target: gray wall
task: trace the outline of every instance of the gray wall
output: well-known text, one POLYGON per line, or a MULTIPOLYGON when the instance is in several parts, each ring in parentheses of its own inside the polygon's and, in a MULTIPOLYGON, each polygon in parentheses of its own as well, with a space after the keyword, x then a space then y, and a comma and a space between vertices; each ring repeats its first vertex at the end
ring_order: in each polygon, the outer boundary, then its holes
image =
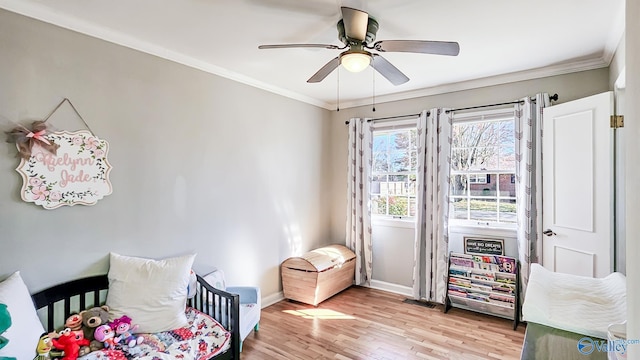
MULTIPOLYGON (((98 136, 109 141, 114 193, 91 207, 77 206, 48 211, 19 200, 20 181, 14 149, 6 143, 0 147, 0 279, 19 269, 32 291, 75 277, 107 271, 107 252, 160 257, 198 251, 195 270, 206 271, 215 265, 225 269, 231 283, 259 283, 265 295, 279 291, 278 264, 287 257, 325 243, 344 241, 346 132, 344 121, 352 117, 376 117, 417 112, 435 106, 457 107, 505 101, 543 91, 560 93, 560 103, 605 91, 616 78, 603 69, 377 105, 375 115, 370 106, 329 112, 131 50, 77 34, 0 10, 0 127, 45 116, 64 96, 70 98, 98 136)), ((640 3, 626 0, 626 124, 626 138, 640 138, 638 123, 640 84, 640 3)), ((640 262, 627 262, 629 339, 640 338, 639 287, 640 262)), ((626 214, 628 234, 638 233, 639 189, 631 186, 627 190, 626 214)), ((637 161, 640 143, 628 141, 626 145, 626 184, 640 183, 637 161)), ((77 117, 53 119, 55 127, 68 130, 84 128, 77 117)), ((639 254, 637 237, 628 238, 627 254, 639 254)), ((640 349, 630 346, 629 358, 639 357, 640 349)), ((611 72, 618 73, 620 61, 616 59, 611 72)))
MULTIPOLYGON (((31 120, 44 117, 65 97, 69 98, 97 136, 110 142, 109 160, 113 167, 111 174, 113 193, 93 206, 76 206, 47 210, 20 199, 21 176, 14 170, 18 164, 15 147, 2 141, 0 147, 0 279, 19 269, 31 291, 82 276, 107 272, 109 252, 157 258, 197 252, 194 268, 201 273, 216 267, 224 269, 231 284, 259 284, 265 296, 277 294, 280 289, 279 264, 286 258, 330 242, 330 198, 326 196, 330 185, 331 116, 328 111, 142 53, 0 10, 0 126, 4 131, 14 123, 28 124, 31 120)), ((59 130, 84 129, 83 123, 65 106, 49 122, 59 130)))
POLYGON ((332 238, 344 239, 344 225, 346 201, 345 197, 346 191, 346 169, 347 149, 345 145, 347 141, 347 128, 344 124, 346 120, 356 117, 382 117, 418 113, 423 110, 435 107, 449 107, 453 108, 495 103, 509 101, 540 92, 559 93, 559 103, 570 101, 609 90, 609 73, 607 68, 593 70, 500 85, 442 94, 387 103, 375 104, 376 111, 372 112, 372 106, 366 106, 344 109, 332 113, 334 125, 331 131, 332 147, 332 192, 333 196, 332 207, 332 238))
POLYGON ((464 253, 464 237, 485 238, 504 240, 504 255, 506 256, 518 258, 517 243, 517 236, 515 231, 511 229, 487 229, 467 227, 451 227, 449 234, 449 250, 453 252, 464 253))
MULTIPOLYGON (((413 222, 386 220, 374 220, 372 227, 372 250, 373 256, 372 287, 412 295, 414 246, 415 236, 415 226, 413 222)), ((479 237, 500 239, 504 241, 505 256, 517 257, 517 246, 515 230, 497 229, 483 229, 468 227, 451 227, 449 233, 449 251, 460 253, 464 253, 464 237, 479 237)))
MULTIPOLYGON (((626 249, 631 261, 627 262, 627 304, 628 308, 627 339, 640 339, 640 261, 633 261, 640 253, 640 243, 639 238, 636 234, 640 234, 640 189, 638 185, 640 181, 640 167, 638 163, 638 154, 640 154, 640 142, 635 139, 640 138, 640 105, 638 101, 640 97, 640 24, 637 20, 640 16, 640 2, 633 0, 626 0, 626 55, 625 126, 625 137, 636 141, 626 141, 625 183, 628 185, 626 189, 626 233, 631 235, 626 237, 626 249)), ((640 345, 629 346, 628 359, 640 359, 640 345)))
MULTIPOLYGON (((608 91, 609 87, 609 69, 600 69, 507 84, 442 94, 388 103, 377 104, 375 114, 370 106, 343 109, 333 113, 332 142, 332 205, 332 228, 331 237, 337 241, 342 241, 345 235, 344 222, 346 215, 346 190, 347 128, 344 124, 347 119, 358 117, 382 117, 416 113, 435 107, 449 107, 454 108, 504 102, 514 100, 541 92, 558 93, 560 103, 608 91)), ((373 249, 373 279, 411 287, 413 251, 412 232, 405 228, 396 230, 392 227, 386 228, 382 234, 375 234, 377 228, 380 232, 383 227, 375 226, 372 233, 373 249), (382 260, 387 254, 376 253, 376 249, 384 251, 394 245, 403 247, 394 249, 394 258, 382 260)), ((506 255, 517 256, 517 246, 514 242, 515 236, 503 231, 496 232, 484 231, 482 235, 505 239, 506 255)), ((471 234, 462 229, 454 229, 450 238, 452 250, 460 252, 463 248, 463 237, 471 234)))
MULTIPOLYGON (((616 162, 615 183, 616 189, 615 237, 616 244, 615 265, 615 270, 626 274, 626 229, 625 218, 626 196, 625 191, 626 187, 625 180, 625 132, 625 128, 616 130, 615 135, 615 150, 616 162)), ((614 56, 609 67, 609 88, 614 91, 615 101, 615 108, 616 114, 625 114, 625 89, 618 86, 624 83, 625 72, 626 40, 625 34, 618 45, 614 56)))
POLYGON ((372 271, 372 279, 385 284, 373 283, 372 286, 388 290, 397 291, 403 291, 409 294, 413 293, 408 288, 412 288, 414 247, 415 237, 415 226, 413 222, 408 223, 403 221, 377 221, 372 224, 372 262, 374 265, 372 271), (404 287, 408 289, 398 288, 404 287))
MULTIPOLYGON (((615 129, 615 159, 616 163, 615 180, 616 191, 615 200, 615 239, 616 243, 615 264, 615 271, 621 272, 626 274, 626 223, 625 219, 626 215, 626 193, 625 172, 626 155, 625 151, 626 145, 626 140, 625 138, 626 128, 615 129)), ((615 106, 616 114, 625 116, 626 112, 625 110, 626 100, 626 93, 625 88, 615 88, 615 106)))
MULTIPOLYGON (((0 278, 20 269, 32 291, 79 276, 106 272, 108 251, 156 258, 197 251, 195 270, 205 273, 215 266, 225 269, 230 283, 259 284, 267 297, 281 290, 278 266, 283 259, 321 245, 343 241, 346 198, 346 128, 343 121, 353 117, 378 117, 412 113, 438 106, 460 107, 512 100, 543 91, 560 94, 560 103, 609 90, 609 69, 601 69, 375 105, 375 113, 367 106, 330 112, 171 62, 0 10, 0 128, 45 116, 63 97, 69 97, 97 135, 111 143, 109 160, 115 168, 110 175, 115 192, 92 207, 78 206, 47 211, 19 199, 20 177, 14 169, 18 163, 12 145, 0 145, 0 278)), ((410 287, 410 271, 403 257, 413 256, 412 241, 395 241, 393 232, 385 232, 383 241, 374 244, 374 278, 410 287), (392 258, 380 256, 391 249, 395 250, 392 258), (392 247, 400 243, 407 247, 392 247)), ((56 128, 68 130, 83 129, 81 121, 66 107, 50 120, 56 128)), ((412 240, 411 231, 403 228, 403 239, 412 240)))

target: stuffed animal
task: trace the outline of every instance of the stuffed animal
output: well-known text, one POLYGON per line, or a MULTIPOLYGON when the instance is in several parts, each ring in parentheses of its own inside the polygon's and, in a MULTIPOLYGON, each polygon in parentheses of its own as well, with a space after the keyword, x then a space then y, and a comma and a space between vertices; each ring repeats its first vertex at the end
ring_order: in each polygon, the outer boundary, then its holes
POLYGON ((82 316, 77 313, 73 313, 66 319, 65 324, 65 328, 69 328, 73 331, 83 330, 82 329, 82 316))
POLYGON ((94 341, 95 329, 99 326, 108 323, 109 315, 109 306, 104 305, 100 307, 95 307, 79 312, 82 319, 82 327, 84 334, 85 339, 90 340, 90 351, 95 351, 103 348, 103 343, 99 341, 94 341))
POLYGON ((94 335, 94 339, 103 343, 104 348, 111 348, 115 347, 116 342, 115 341, 115 333, 111 327, 107 324, 99 325, 95 330, 94 335))
POLYGON ((81 345, 82 346, 89 346, 90 344, 89 340, 84 338, 83 332, 78 331, 74 332, 69 328, 67 328, 60 333, 58 338, 51 339, 52 344, 56 349, 63 350, 64 354, 63 360, 75 360, 78 358, 81 345))
POLYGON ((0 304, 0 344, 0 349, 7 345, 9 340, 1 335, 3 333, 9 329, 12 324, 11 317, 8 311, 6 304, 0 304))
POLYGON ((63 357, 64 355, 63 351, 61 350, 54 349, 52 345, 52 339, 60 337, 60 333, 56 332, 48 333, 43 333, 40 337, 37 345, 36 352, 36 357, 32 360, 41 360, 58 359, 63 357), (53 333, 55 337, 51 337, 53 333))
MULTIPOLYGON (((50 353, 52 349, 52 342, 49 333, 43 333, 40 337, 37 346, 36 350, 37 356, 32 360, 46 360, 52 358, 50 353)), ((55 334, 58 335, 58 333, 55 334)))
POLYGON ((110 325, 114 330, 116 335, 115 342, 119 343, 122 341, 131 348, 141 343, 143 340, 142 336, 137 337, 131 333, 137 329, 138 325, 132 325, 131 323, 132 319, 125 315, 110 323, 110 325))
MULTIPOLYGON (((67 328, 71 329, 71 331, 76 332, 83 332, 82 325, 82 318, 80 314, 76 313, 72 313, 66 320, 64 326, 57 331, 52 332, 48 334, 48 338, 59 338, 59 332, 67 328)), ((84 346, 80 348, 79 356, 83 356, 91 352, 90 346, 84 346)))
MULTIPOLYGON (((12 324, 11 317, 6 304, 0 304, 0 349, 7 345, 9 340, 1 335, 10 328, 12 324)), ((17 360, 13 357, 6 357, 0 356, 0 360, 17 360)))

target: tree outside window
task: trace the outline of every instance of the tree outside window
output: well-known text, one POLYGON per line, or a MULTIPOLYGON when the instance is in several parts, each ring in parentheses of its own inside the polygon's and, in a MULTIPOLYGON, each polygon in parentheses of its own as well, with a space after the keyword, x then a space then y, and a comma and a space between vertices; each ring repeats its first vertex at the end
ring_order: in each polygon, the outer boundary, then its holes
POLYGON ((512 115, 506 116, 488 116, 456 123, 454 118, 452 145, 451 169, 450 218, 453 222, 458 221, 465 223, 501 223, 512 224, 516 222, 516 211, 515 182, 511 180, 515 175, 515 145, 514 120, 512 115))
POLYGON ((417 160, 416 139, 417 135, 415 127, 403 129, 391 130, 376 130, 373 134, 372 160, 373 164, 371 190, 371 209, 372 215, 393 217, 415 217, 416 199, 416 172, 417 160))

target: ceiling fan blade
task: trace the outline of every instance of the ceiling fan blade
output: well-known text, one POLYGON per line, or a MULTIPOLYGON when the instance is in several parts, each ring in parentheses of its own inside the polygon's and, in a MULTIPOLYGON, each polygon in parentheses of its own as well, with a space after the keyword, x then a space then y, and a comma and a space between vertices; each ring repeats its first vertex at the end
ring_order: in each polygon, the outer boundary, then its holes
POLYGON ((320 82, 325 78, 340 65, 340 61, 339 57, 335 57, 335 58, 331 60, 316 72, 312 77, 307 80, 308 83, 316 83, 320 82))
POLYGON ((355 9, 347 7, 341 7, 345 31, 346 36, 351 39, 360 41, 364 41, 366 37, 368 21, 369 18, 368 13, 355 9))
POLYGON ((372 48, 382 52, 404 52, 419 53, 443 55, 457 56, 460 50, 458 42, 431 41, 411 40, 383 40, 375 42, 372 48))
POLYGON ((261 45, 257 47, 260 49, 270 49, 293 48, 315 48, 336 49, 343 49, 347 47, 339 47, 335 45, 327 44, 275 44, 273 45, 261 45))
POLYGON ((409 78, 387 60, 381 56, 377 54, 372 54, 373 58, 372 67, 382 75, 394 85, 400 85, 405 83, 409 81, 409 78))

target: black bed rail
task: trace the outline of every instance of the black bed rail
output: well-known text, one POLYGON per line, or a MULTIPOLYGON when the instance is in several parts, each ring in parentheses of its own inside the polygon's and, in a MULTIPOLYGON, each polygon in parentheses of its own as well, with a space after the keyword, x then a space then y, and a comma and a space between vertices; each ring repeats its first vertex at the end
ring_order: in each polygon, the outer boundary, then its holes
MULTIPOLYGON (((77 313, 90 307, 103 305, 109 285, 107 274, 103 274, 74 280, 54 286, 32 294, 32 299, 36 308, 40 312, 46 310, 45 327, 47 331, 53 331, 57 328, 62 326, 71 313, 77 313)), ((197 274, 197 293, 195 297, 187 300, 187 305, 192 307, 212 317, 231 333, 231 349, 215 356, 211 360, 238 360, 240 356, 239 311, 239 295, 216 289, 209 284, 197 274)))
POLYGON ((77 313, 87 308, 87 304, 91 306, 97 306, 101 305, 100 292, 108 290, 108 279, 106 275, 99 275, 90 277, 74 280, 45 289, 32 295, 36 309, 47 308, 46 327, 47 331, 54 331, 56 326, 61 326, 73 311, 77 313), (56 318, 54 311, 55 307, 54 305, 59 302, 63 302, 63 313, 61 318, 56 318), (74 297, 78 297, 78 307, 71 308, 71 302, 74 297), (87 296, 91 299, 87 302, 87 296))
POLYGON ((239 311, 239 295, 226 292, 215 288, 208 283, 200 276, 196 274, 197 282, 197 293, 193 298, 188 300, 188 305, 214 318, 226 329, 231 332, 232 339, 238 339, 238 341, 232 341, 232 359, 239 359, 240 355, 239 311))

